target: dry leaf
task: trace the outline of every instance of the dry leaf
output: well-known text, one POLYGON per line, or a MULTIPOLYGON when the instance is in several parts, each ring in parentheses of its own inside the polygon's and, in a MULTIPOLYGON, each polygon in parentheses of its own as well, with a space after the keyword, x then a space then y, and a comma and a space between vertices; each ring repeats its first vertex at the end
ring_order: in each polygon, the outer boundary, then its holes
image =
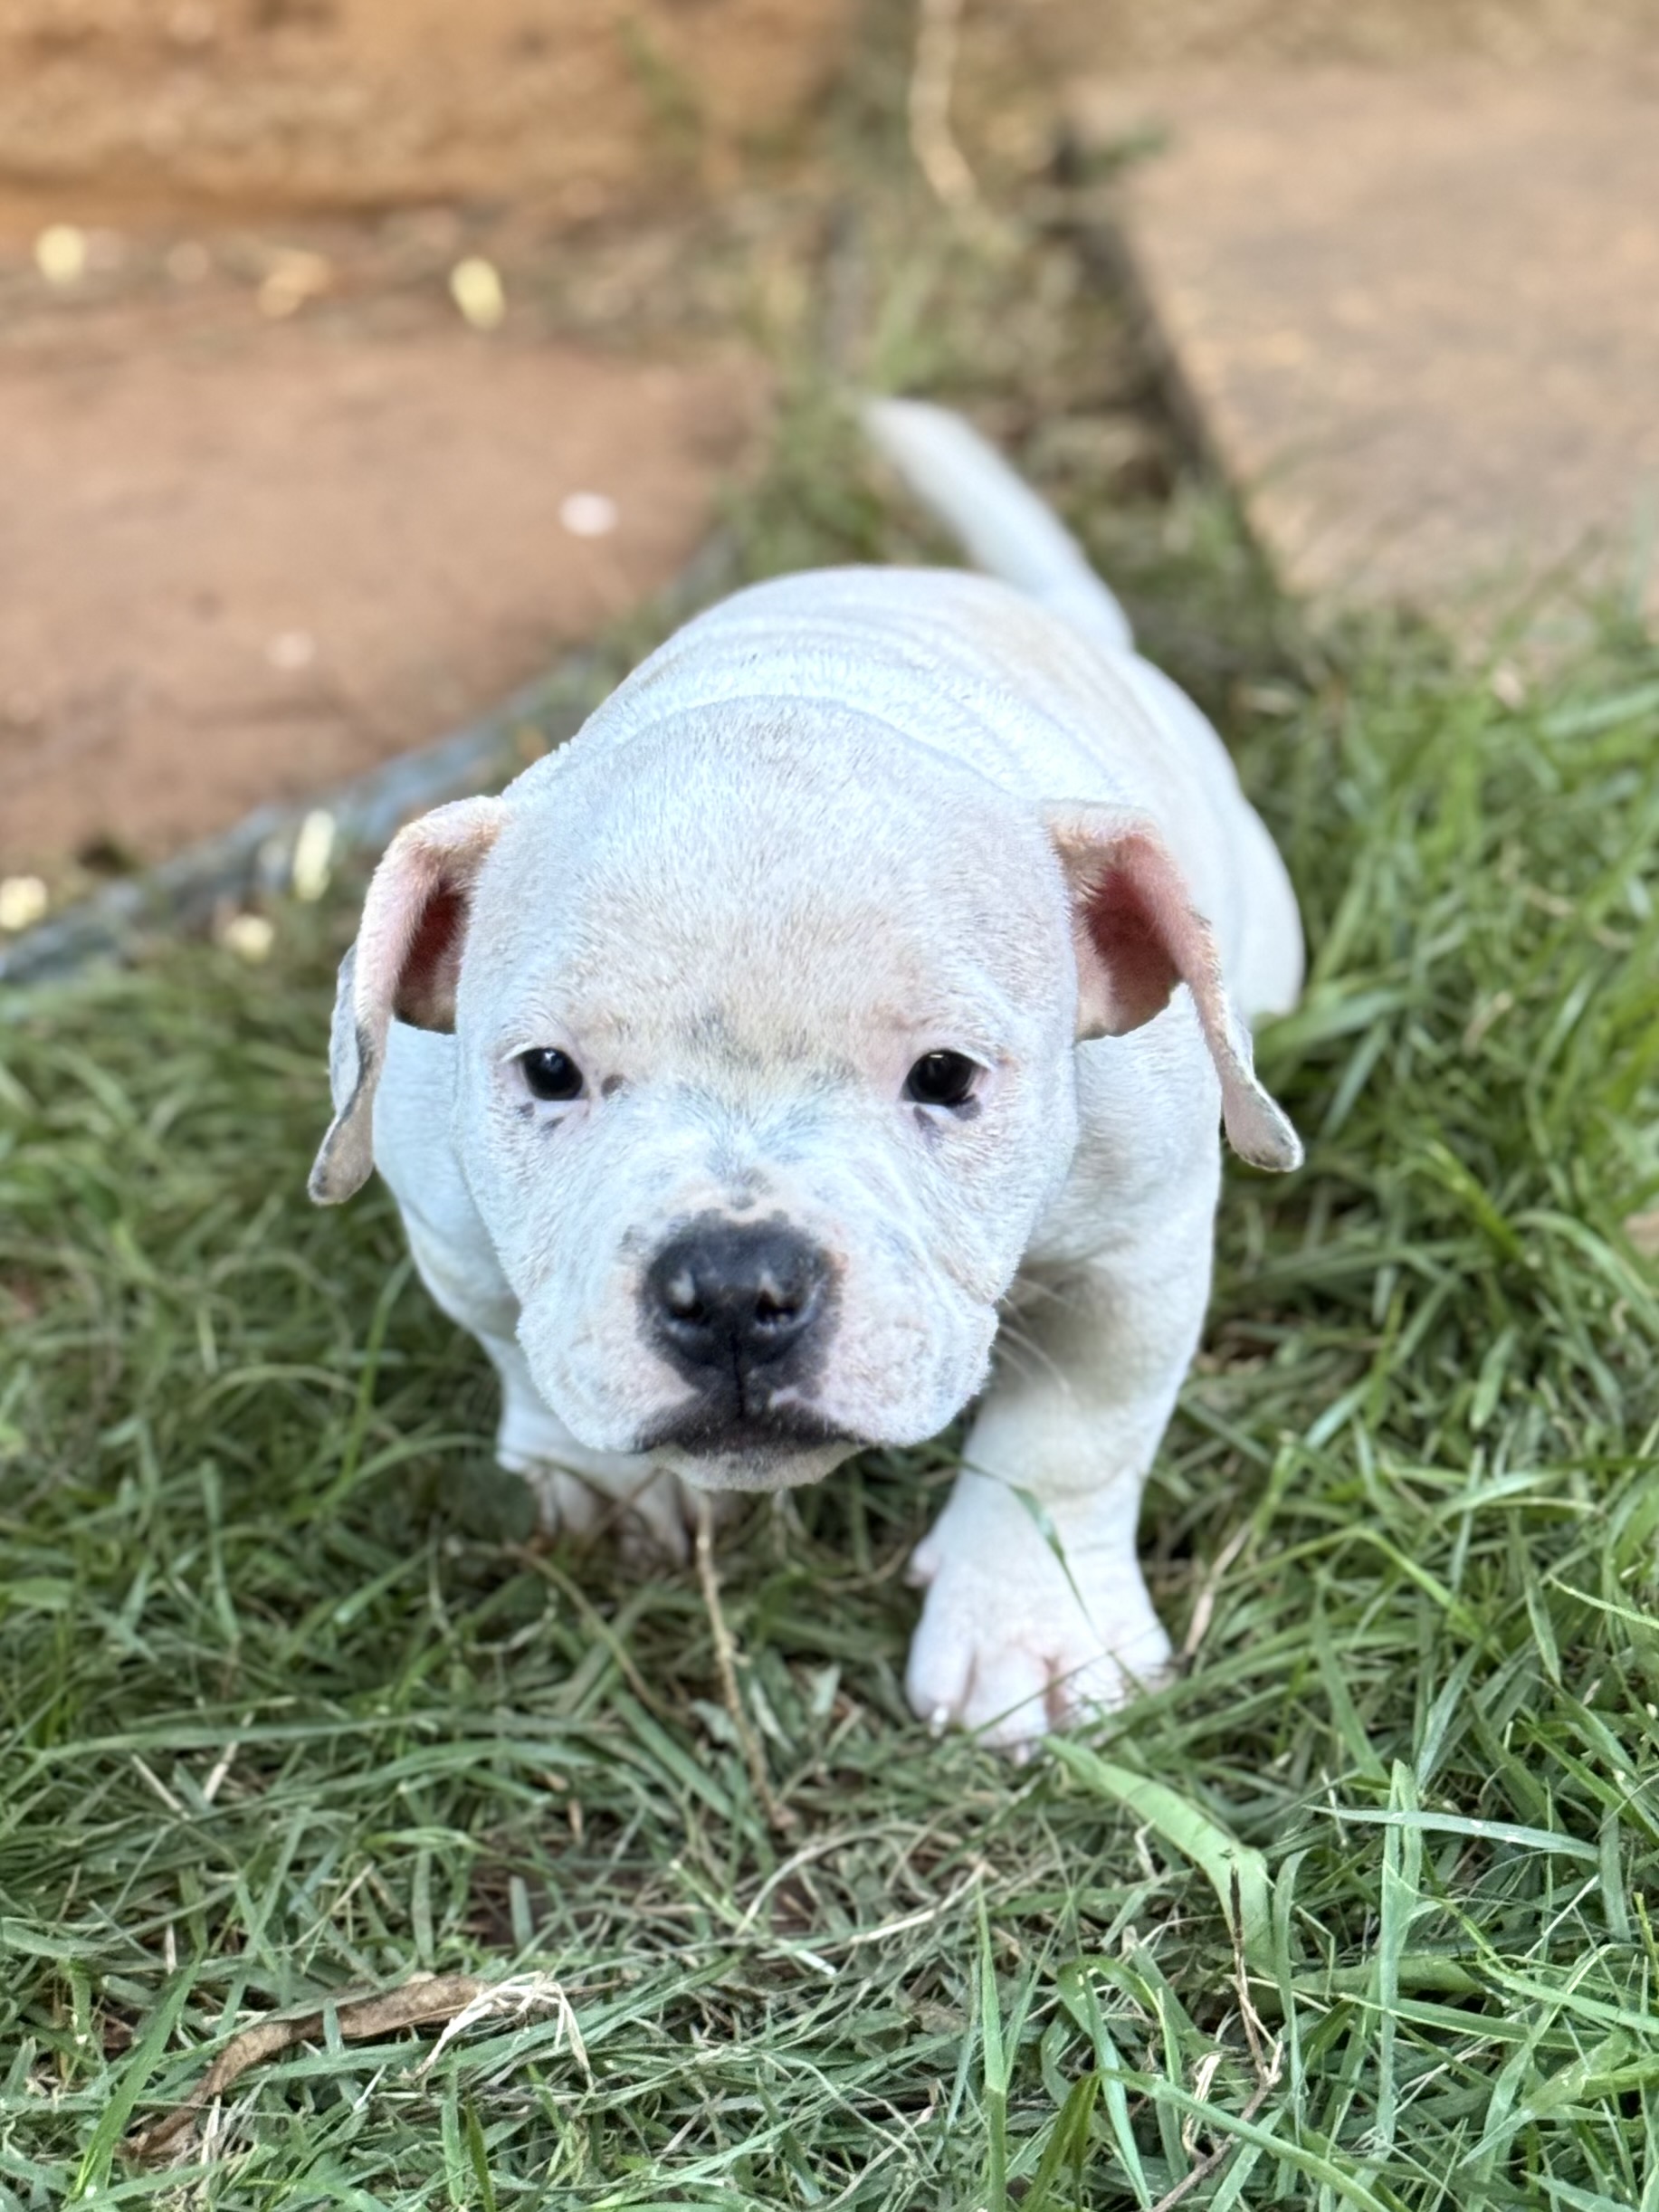
POLYGON ((0 930, 15 933, 32 926, 45 915, 49 903, 48 888, 41 878, 32 875, 17 875, 0 880, 0 930))
POLYGON ((505 291, 497 269, 484 258, 473 256, 462 260, 451 271, 449 282, 453 299, 465 320, 475 329, 488 330, 499 327, 506 312, 505 291))
MULTIPOLYGON (((289 2018, 262 2021, 239 2033, 214 2061, 195 2089, 167 2115, 127 2142, 129 2156, 150 2160, 176 2140, 193 2123, 199 2113, 251 2068, 323 2034, 324 2014, 319 2010, 289 2018)), ((335 2016, 340 2037, 346 2041, 374 2040, 415 2026, 454 2020, 502 1985, 491 1985, 473 1975, 451 1975, 418 1978, 384 1994, 338 2006, 335 2016)))

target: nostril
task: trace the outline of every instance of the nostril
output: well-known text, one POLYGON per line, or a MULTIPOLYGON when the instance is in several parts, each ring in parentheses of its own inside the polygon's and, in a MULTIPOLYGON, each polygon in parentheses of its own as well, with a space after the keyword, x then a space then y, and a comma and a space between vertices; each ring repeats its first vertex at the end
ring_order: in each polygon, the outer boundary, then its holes
POLYGON ((763 1274, 754 1292, 754 1318, 763 1327, 776 1330, 783 1327, 798 1318, 808 1301, 810 1289, 803 1282, 780 1284, 769 1273, 763 1274))

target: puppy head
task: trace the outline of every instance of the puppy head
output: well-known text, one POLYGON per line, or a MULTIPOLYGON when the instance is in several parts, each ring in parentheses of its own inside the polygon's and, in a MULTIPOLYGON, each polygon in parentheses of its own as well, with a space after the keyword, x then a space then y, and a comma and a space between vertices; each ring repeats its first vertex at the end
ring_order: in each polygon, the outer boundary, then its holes
MULTIPOLYGON (((528 791, 430 815, 395 843, 371 889, 351 987, 360 1072, 319 1158, 313 1191, 325 1201, 348 1195, 368 1172, 367 1103, 391 1015, 457 1032, 456 1137, 467 1181, 520 1309, 520 1335, 539 1391, 580 1443, 596 1450, 647 1451, 708 1487, 771 1487, 815 1479, 860 1444, 920 1442, 958 1411, 986 1377, 998 1310, 1038 1219, 1066 1178, 1076 1137, 1073 1047, 1079 1035, 1149 1018, 1158 987, 1144 940, 1186 912, 1164 914, 1136 853, 1104 873, 1088 821, 1046 822, 980 777, 840 710, 787 704, 737 733, 732 707, 688 712, 614 748, 576 746, 528 791), (1113 982, 1115 949, 1139 947, 1113 982)), ((1196 964, 1174 945, 1162 996, 1196 964)))

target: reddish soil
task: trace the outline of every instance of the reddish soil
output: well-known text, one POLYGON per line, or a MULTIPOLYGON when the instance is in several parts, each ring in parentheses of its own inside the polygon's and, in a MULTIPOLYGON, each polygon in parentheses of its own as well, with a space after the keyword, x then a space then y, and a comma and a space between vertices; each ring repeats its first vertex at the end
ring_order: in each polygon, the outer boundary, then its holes
POLYGON ((853 0, 0 0, 0 176, 14 221, 28 221, 44 205, 101 220, 170 215, 215 204, 245 213, 530 195, 570 220, 630 207, 691 180, 720 181, 746 149, 787 144, 834 69, 853 14, 853 0))
POLYGON ((702 281, 680 261, 681 232, 747 162, 787 154, 841 52, 855 0, 0 0, 0 874, 36 869, 67 891, 82 855, 151 860, 259 804, 319 789, 476 714, 672 577, 708 529, 720 477, 742 461, 764 399, 756 364, 718 339, 720 315, 662 306, 702 281), (448 294, 454 263, 483 252, 506 277, 507 319, 489 334, 467 329, 448 294), (615 504, 614 529, 574 535, 565 501, 592 491, 615 504), (35 260, 49 224, 78 230, 84 267, 35 260))
POLYGON ((748 363, 643 366, 556 345, 517 345, 442 329, 391 340, 254 323, 236 339, 162 347, 143 308, 111 317, 79 359, 0 359, 6 492, 0 516, 0 870, 55 863, 93 846, 148 859, 230 823, 258 802, 313 791, 438 734, 493 701, 672 576, 706 529, 713 479, 738 458, 758 389, 748 363), (586 491, 615 502, 616 527, 602 537, 574 536, 560 516, 567 497, 586 491))

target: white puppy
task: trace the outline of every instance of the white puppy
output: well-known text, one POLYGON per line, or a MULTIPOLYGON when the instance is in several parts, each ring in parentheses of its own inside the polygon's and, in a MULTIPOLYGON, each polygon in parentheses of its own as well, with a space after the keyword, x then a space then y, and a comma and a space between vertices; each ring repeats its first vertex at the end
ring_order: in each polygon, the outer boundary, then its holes
POLYGON ((998 582, 964 573, 856 569, 806 573, 746 590, 680 630, 560 748, 496 796, 443 806, 397 835, 371 882, 358 943, 343 965, 331 1053, 335 1115, 311 1179, 319 1202, 344 1200, 378 1167, 398 1197, 416 1263, 435 1301, 482 1342, 503 1384, 499 1459, 538 1483, 548 1521, 580 1529, 623 1500, 667 1540, 683 1542, 684 1484, 768 1490, 817 1480, 863 1444, 911 1445, 932 1435, 986 1386, 954 1492, 912 1564, 927 1593, 907 1674, 914 1710, 1015 1745, 1156 1676, 1170 1651, 1136 1562, 1139 1496, 1205 1317, 1219 1177, 1218 1118, 1245 1158, 1281 1170, 1300 1160, 1295 1132, 1254 1078, 1245 1019, 1292 1006, 1302 972, 1299 916, 1283 867, 1210 725, 1169 680, 1134 653, 1123 614, 1055 520, 963 422, 933 408, 889 401, 868 411, 876 443, 998 582))

